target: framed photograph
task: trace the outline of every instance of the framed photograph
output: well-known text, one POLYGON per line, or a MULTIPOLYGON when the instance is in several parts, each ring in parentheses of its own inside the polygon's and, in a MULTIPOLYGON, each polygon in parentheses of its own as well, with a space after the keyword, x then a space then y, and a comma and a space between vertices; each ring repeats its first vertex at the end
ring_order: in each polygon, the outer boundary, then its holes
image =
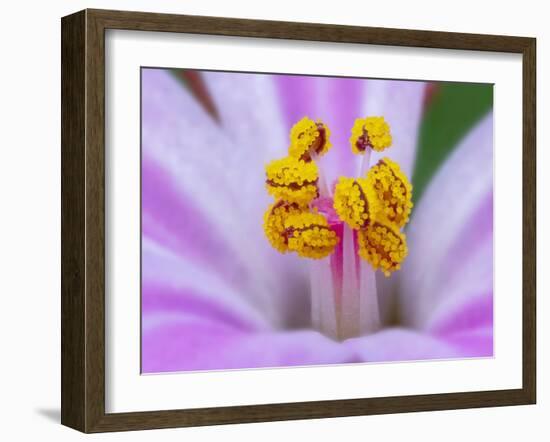
POLYGON ((62 18, 62 423, 83 433, 529 404, 536 399, 535 302, 536 272, 535 42, 534 38, 97 10, 87 10, 62 18))

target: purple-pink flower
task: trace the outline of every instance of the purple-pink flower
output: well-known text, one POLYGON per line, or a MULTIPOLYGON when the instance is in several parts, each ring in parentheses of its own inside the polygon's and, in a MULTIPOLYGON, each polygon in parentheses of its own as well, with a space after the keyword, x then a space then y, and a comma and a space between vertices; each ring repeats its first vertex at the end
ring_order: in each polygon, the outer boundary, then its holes
POLYGON ((416 156, 417 133, 422 116, 426 84, 422 82, 209 72, 200 75, 215 109, 215 114, 168 69, 144 69, 142 73, 142 369, 144 373, 362 362, 481 357, 493 355, 492 113, 484 117, 454 150, 434 176, 414 210, 406 230, 409 254, 401 269, 388 278, 376 274, 380 327, 376 331, 340 341, 329 338, 313 327, 311 314, 312 284, 308 262, 295 256, 279 254, 271 248, 262 231, 263 213, 271 202, 264 188, 264 164, 287 153, 289 128, 304 115, 320 119, 331 128, 332 151, 319 161, 330 183, 342 175, 351 176, 357 170, 359 158, 349 149, 349 132, 355 118, 367 115, 383 115, 392 128, 393 147, 383 154, 373 153, 373 162, 386 155, 399 163, 406 176, 411 176, 416 156))

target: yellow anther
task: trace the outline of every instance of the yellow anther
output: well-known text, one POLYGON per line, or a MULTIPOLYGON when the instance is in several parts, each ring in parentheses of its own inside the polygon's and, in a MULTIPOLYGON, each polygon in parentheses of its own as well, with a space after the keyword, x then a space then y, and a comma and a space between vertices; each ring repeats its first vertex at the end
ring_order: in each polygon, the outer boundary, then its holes
POLYGON ((304 117, 293 126, 290 133, 290 139, 291 143, 289 149, 290 156, 309 162, 312 158, 312 153, 317 156, 323 155, 330 149, 331 145, 329 140, 330 132, 326 125, 320 121, 315 122, 307 117, 304 117))
POLYGON ((288 240, 288 249, 296 252, 299 256, 307 258, 318 259, 324 258, 332 253, 339 241, 337 234, 329 225, 325 217, 319 213, 304 212, 288 216, 285 222, 285 233, 288 240))
POLYGON ((334 208, 340 219, 345 222, 354 229, 359 229, 364 228, 372 223, 379 209, 379 205, 378 198, 369 181, 365 178, 356 179, 344 177, 340 177, 335 189, 334 198, 334 208))
POLYGON ((382 215, 389 221, 395 224, 399 227, 403 227, 408 221, 413 206, 412 199, 412 186, 406 176, 401 170, 398 164, 388 158, 384 158, 369 170, 367 178, 378 198, 382 215))
POLYGON ((286 253, 288 250, 288 241, 285 232, 285 221, 291 216, 300 213, 306 209, 294 203, 290 203, 280 200, 268 207, 268 209, 264 215, 264 223, 263 225, 265 234, 271 245, 277 250, 282 253, 286 253))
POLYGON ((266 173, 267 177, 266 182, 267 191, 276 198, 301 205, 305 205, 318 196, 318 188, 317 184, 318 176, 318 172, 317 165, 313 162, 307 162, 291 157, 286 157, 281 159, 273 161, 266 166, 266 173))
POLYGON ((389 126, 383 117, 368 117, 364 118, 357 118, 352 128, 352 134, 350 138, 351 149, 354 154, 363 154, 367 149, 371 148, 376 151, 382 151, 391 146, 392 142, 392 138, 389 126))
POLYGON ((399 269, 408 252, 405 235, 399 231, 395 225, 387 222, 382 222, 377 220, 370 227, 358 231, 359 255, 371 264, 374 269, 381 269, 386 276, 390 276, 391 272, 399 269))

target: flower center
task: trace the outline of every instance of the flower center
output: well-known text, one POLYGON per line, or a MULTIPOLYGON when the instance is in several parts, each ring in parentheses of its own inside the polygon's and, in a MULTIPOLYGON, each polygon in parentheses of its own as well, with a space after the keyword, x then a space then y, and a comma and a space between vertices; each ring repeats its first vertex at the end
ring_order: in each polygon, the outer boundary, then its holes
POLYGON ((386 157, 368 170, 371 150, 382 151, 391 145, 392 139, 389 126, 383 117, 369 117, 357 119, 351 130, 350 144, 353 152, 362 155, 359 177, 340 177, 335 185, 333 198, 317 162, 318 157, 327 153, 331 146, 329 129, 325 124, 305 117, 296 123, 290 131, 290 144, 287 157, 273 161, 266 166, 266 189, 276 200, 268 209, 264 216, 264 230, 269 243, 281 253, 296 253, 299 257, 313 259, 310 270, 312 318, 313 326, 329 337, 340 340, 375 331, 380 324, 376 286, 375 271, 379 270, 386 276, 399 269, 407 254, 406 237, 400 230, 408 221, 412 206, 412 186, 397 164, 386 157))

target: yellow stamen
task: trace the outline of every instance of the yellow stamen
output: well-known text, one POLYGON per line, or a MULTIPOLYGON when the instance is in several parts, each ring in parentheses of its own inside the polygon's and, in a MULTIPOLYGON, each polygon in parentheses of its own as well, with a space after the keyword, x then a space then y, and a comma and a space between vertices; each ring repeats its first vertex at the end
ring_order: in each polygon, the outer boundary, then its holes
POLYGON ((320 121, 315 122, 307 117, 304 117, 293 126, 290 133, 290 137, 291 143, 289 149, 289 155, 295 158, 303 160, 307 162, 311 161, 312 157, 312 153, 317 156, 323 155, 330 149, 331 145, 329 140, 330 134, 329 128, 320 121))
POLYGON ((305 205, 318 196, 318 188, 317 184, 318 176, 318 170, 315 162, 307 162, 291 157, 286 157, 281 159, 273 161, 266 166, 266 170, 267 178, 266 183, 267 191, 277 199, 281 199, 293 203, 305 205))
POLYGON ((408 221, 413 206, 412 199, 412 186, 406 176, 401 170, 398 164, 388 158, 384 158, 369 170, 367 178, 378 198, 383 216, 389 221, 395 224, 399 227, 403 227, 408 221))
POLYGON ((364 228, 372 223, 380 207, 377 195, 369 181, 365 178, 356 179, 344 177, 340 177, 335 189, 334 200, 334 208, 340 219, 345 222, 354 229, 364 228))
POLYGON ((285 222, 285 233, 288 239, 288 246, 289 250, 295 251, 299 256, 307 258, 318 259, 324 258, 332 253, 339 241, 337 234, 329 225, 325 217, 319 213, 303 212, 288 217, 285 222))
POLYGON ((270 206, 264 215, 264 223, 263 225, 265 234, 271 245, 277 250, 282 253, 286 253, 288 250, 288 241, 285 232, 285 221, 291 216, 300 213, 308 209, 300 207, 298 204, 290 203, 280 200, 270 206))
POLYGON ((369 148, 380 152, 391 146, 392 142, 392 138, 389 126, 383 117, 368 117, 364 118, 357 118, 351 132, 350 142, 352 151, 355 154, 362 154, 369 148))
POLYGON ((390 276, 391 272, 399 269, 408 252, 405 235, 399 231, 395 225, 387 222, 383 222, 376 220, 369 228, 358 230, 359 255, 371 264, 374 269, 381 269, 386 276, 390 276))

